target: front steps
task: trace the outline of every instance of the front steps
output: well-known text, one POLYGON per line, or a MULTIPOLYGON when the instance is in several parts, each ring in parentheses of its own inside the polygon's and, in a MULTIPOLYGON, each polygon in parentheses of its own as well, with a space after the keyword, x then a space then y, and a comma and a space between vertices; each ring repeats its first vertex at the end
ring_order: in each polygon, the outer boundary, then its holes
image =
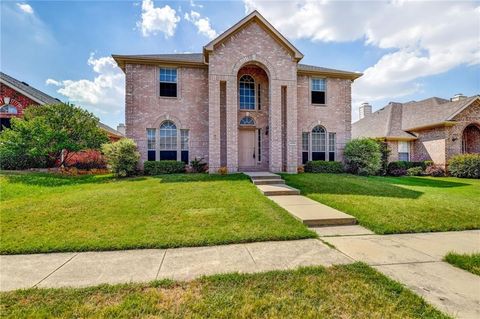
POLYGON ((250 178, 252 182, 261 192, 302 222, 309 227, 338 226, 353 225, 357 223, 354 217, 301 195, 299 190, 285 184, 284 180, 279 175, 268 172, 245 172, 250 178))

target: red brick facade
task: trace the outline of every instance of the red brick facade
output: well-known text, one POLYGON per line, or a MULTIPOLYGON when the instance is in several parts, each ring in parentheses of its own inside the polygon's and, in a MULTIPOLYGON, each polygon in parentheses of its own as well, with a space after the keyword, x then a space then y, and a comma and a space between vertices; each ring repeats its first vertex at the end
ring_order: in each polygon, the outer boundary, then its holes
POLYGON ((31 105, 38 105, 38 104, 26 96, 22 94, 14 89, 0 82, 0 106, 7 104, 14 106, 17 110, 17 114, 10 114, 0 113, 0 118, 22 117, 24 109, 31 105))

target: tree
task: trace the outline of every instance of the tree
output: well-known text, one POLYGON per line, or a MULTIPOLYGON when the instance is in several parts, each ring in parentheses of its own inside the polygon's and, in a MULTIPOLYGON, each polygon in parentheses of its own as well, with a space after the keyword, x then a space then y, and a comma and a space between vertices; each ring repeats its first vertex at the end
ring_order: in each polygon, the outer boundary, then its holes
POLYGON ((90 149, 100 149, 102 144, 108 142, 108 138, 105 132, 98 127, 99 119, 89 112, 70 104, 60 104, 53 105, 31 106, 25 110, 23 119, 13 119, 11 129, 7 129, 0 133, 0 144, 2 148, 1 154, 17 153, 29 158, 29 160, 43 161, 46 163, 57 163, 60 167, 75 152, 90 149))
POLYGON ((382 155, 379 144, 375 140, 367 138, 361 138, 359 139, 354 139, 348 142, 345 147, 344 153, 347 171, 354 174, 365 175, 375 175, 381 170, 381 161, 382 155))

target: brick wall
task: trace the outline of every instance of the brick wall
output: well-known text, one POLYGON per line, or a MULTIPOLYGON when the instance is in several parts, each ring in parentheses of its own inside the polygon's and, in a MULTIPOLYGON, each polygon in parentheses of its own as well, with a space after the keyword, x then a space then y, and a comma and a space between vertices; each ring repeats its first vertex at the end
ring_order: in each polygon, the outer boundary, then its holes
POLYGON ((0 117, 6 118, 7 117, 15 117, 13 116, 19 117, 23 116, 24 109, 31 105, 37 105, 39 104, 12 88, 2 83, 0 85, 0 106, 5 104, 4 99, 7 97, 11 98, 9 103, 17 108, 17 115, 4 114, 0 114, 0 117))

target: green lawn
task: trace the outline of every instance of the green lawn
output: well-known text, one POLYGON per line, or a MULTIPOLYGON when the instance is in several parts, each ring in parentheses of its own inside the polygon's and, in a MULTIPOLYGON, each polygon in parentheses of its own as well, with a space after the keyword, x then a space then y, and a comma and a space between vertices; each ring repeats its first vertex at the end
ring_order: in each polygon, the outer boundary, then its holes
POLYGON ((476 229, 480 228, 480 180, 452 178, 412 177, 363 177, 345 174, 312 174, 306 173, 295 175, 283 175, 288 185, 300 189, 303 194, 315 200, 355 216, 361 224, 379 234, 476 229))
POLYGON ((223 176, 202 174, 167 175, 155 177, 142 177, 120 180, 107 176, 66 177, 44 173, 4 173, 0 175, 1 202, 1 229, 0 254, 32 253, 62 251, 109 250, 136 248, 157 248, 207 245, 272 240, 282 240, 315 237, 315 233, 311 231, 285 211, 261 194, 244 174, 223 176))
POLYGON ((5 318, 135 318, 143 317, 154 318, 448 318, 401 285, 387 278, 364 264, 354 264, 327 268, 317 267, 302 268, 292 271, 279 271, 256 274, 230 274, 207 277, 189 282, 158 281, 150 284, 134 284, 74 289, 39 289, 21 290, 1 294, 0 308, 1 316, 5 318))
POLYGON ((462 254, 450 253, 445 257, 445 261, 459 268, 463 269, 479 276, 480 276, 480 253, 470 254, 462 254))

